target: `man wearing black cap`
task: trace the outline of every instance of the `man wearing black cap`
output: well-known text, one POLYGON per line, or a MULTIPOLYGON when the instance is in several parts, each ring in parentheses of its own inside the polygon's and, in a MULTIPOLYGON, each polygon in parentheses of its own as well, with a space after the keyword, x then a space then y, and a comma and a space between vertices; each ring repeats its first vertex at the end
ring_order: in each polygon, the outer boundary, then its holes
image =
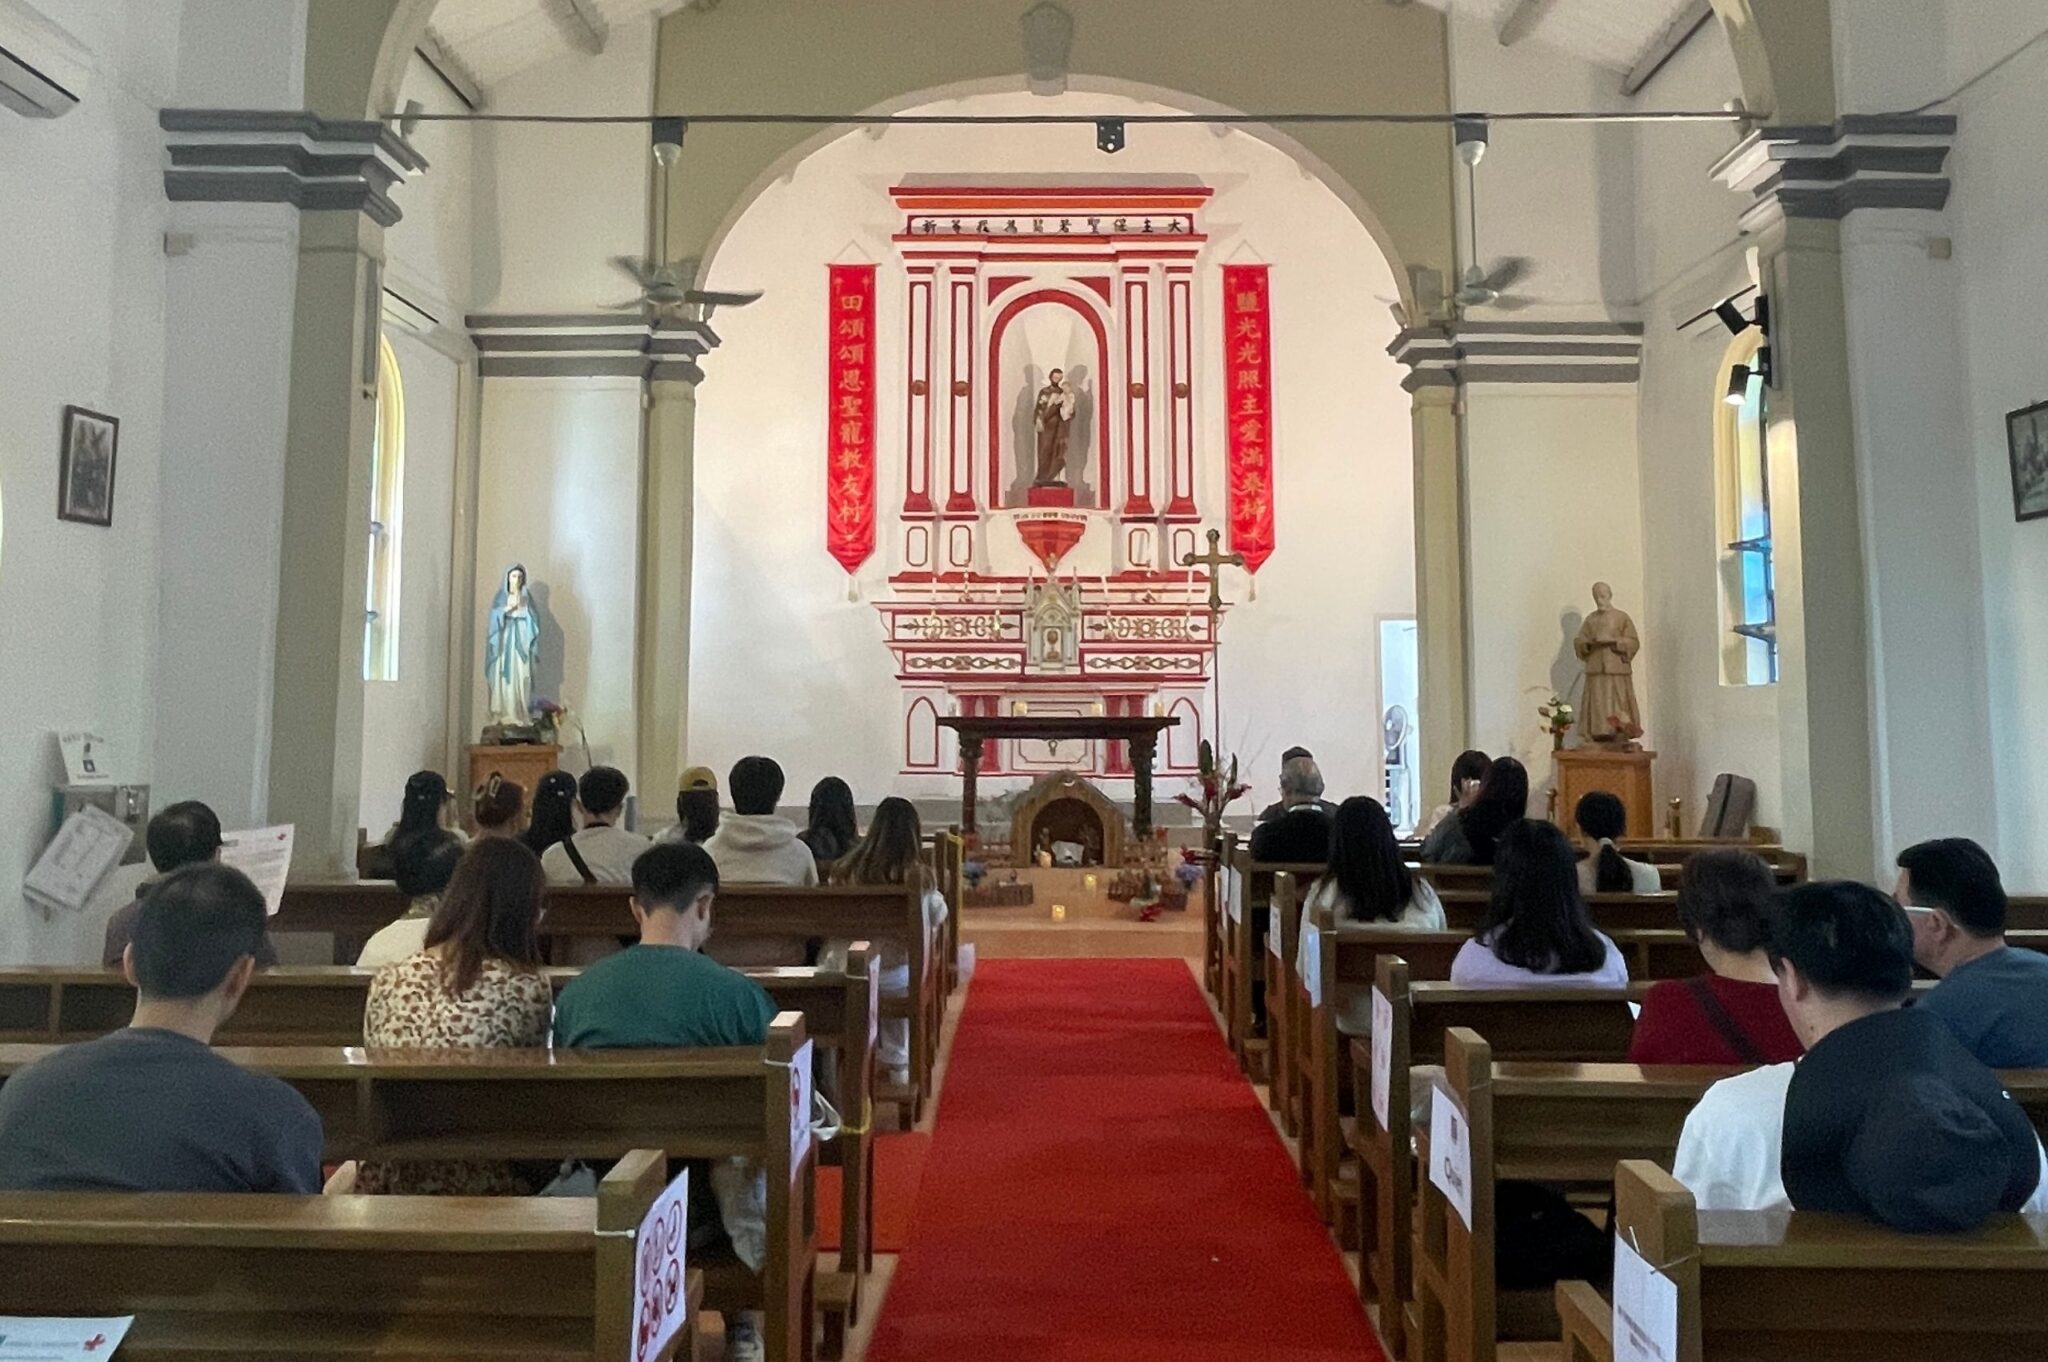
MULTIPOLYGON (((157 879, 187 866, 217 861, 224 843, 220 819, 208 805, 198 801, 185 801, 170 805, 151 818, 145 833, 145 846, 156 875, 139 883, 132 898, 111 916, 104 932, 102 966, 111 969, 121 968, 124 954, 131 941, 144 896, 157 879)), ((257 966, 264 969, 278 964, 276 949, 265 931, 255 956, 257 966)))
POLYGON ((1972 1059, 1925 1008, 1901 1009, 1911 987, 1911 937, 1901 912, 1873 890, 1845 883, 1803 886, 1781 896, 1770 948, 1782 1004, 1808 1055, 1800 1061, 1761 1067, 1713 1084, 1686 1119, 1672 1170, 1702 1210, 1831 1209, 1914 1229, 1948 1229, 2029 1196, 2023 1210, 2048 1210, 2048 1157, 1992 1073, 1972 1059))
POLYGON ((1808 1050, 1786 1088, 1781 1175, 1792 1207, 1854 1215, 1913 1233, 1971 1230, 1995 1212, 2020 1210, 2037 1191, 2042 1171, 2040 1145, 2026 1116, 1992 1071, 1972 1057, 1937 1015, 1904 1005, 1911 992, 1914 936, 1899 905, 1868 886, 1839 882, 1800 886, 1782 895, 1769 951, 1787 1016, 1808 1050))

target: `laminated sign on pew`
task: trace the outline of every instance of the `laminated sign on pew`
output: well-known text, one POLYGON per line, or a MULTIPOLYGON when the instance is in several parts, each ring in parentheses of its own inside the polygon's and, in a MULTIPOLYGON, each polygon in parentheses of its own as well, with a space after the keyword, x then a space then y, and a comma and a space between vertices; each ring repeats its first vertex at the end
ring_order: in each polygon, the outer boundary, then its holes
POLYGON ((1612 1285, 1614 1294, 1611 1330, 1614 1362, 1677 1362, 1678 1294, 1674 1280, 1650 1266, 1627 1242, 1616 1242, 1612 1285))
POLYGON ((1393 1017, 1391 1002, 1379 988, 1373 988, 1371 998, 1371 1101, 1373 1113, 1381 1130, 1389 1129, 1389 1101, 1391 1074, 1391 1041, 1393 1017))
POLYGON ((660 1357, 687 1321, 687 1303, 684 1290, 688 1231, 688 1173, 687 1168, 670 1183, 644 1216, 635 1237, 634 1341, 633 1362, 645 1362, 660 1357))
POLYGON ((790 1162, 792 1182, 796 1179, 812 1137, 813 1087, 812 1066, 815 1042, 807 1039, 792 1058, 790 1141, 790 1162))
POLYGON ((267 914, 274 917, 280 910, 291 866, 295 825, 280 825, 225 834, 220 855, 221 862, 243 871, 264 894, 267 914))
POLYGON ((1437 1087, 1432 1096, 1429 1154, 1429 1175, 1431 1183, 1442 1191, 1465 1225, 1470 1228, 1472 1220, 1472 1181, 1470 1135, 1466 1114, 1456 1100, 1443 1087, 1437 1087))
POLYGON ((46 1318, 0 1317, 0 1358, 8 1362, 53 1362, 57 1359, 102 1358, 113 1357, 132 1325, 134 1316, 101 1318, 46 1318))

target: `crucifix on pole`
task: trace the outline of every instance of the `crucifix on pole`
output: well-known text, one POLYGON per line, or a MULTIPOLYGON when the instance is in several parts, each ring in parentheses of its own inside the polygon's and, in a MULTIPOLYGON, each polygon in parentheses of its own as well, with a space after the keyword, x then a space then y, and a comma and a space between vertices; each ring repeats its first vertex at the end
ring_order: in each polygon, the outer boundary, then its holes
POLYGON ((1223 603, 1220 587, 1220 569, 1224 566, 1243 566, 1246 558, 1240 553, 1223 553, 1220 548, 1221 532, 1212 527, 1207 534, 1209 548, 1206 554, 1187 553, 1180 564, 1190 569, 1206 566, 1209 591, 1208 608, 1212 683, 1212 737, 1215 742, 1221 742, 1221 696, 1219 619, 1223 603))

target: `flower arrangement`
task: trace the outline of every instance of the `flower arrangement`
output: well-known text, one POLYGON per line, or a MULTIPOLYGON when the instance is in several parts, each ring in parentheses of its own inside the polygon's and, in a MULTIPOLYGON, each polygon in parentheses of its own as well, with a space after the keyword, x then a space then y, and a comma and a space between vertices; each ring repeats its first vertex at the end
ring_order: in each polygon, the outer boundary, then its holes
POLYGON ((1184 848, 1182 854, 1182 860, 1174 867, 1173 876, 1187 889, 1192 889, 1193 885, 1203 877, 1204 865, 1202 853, 1195 848, 1184 848))
POLYGON ((962 875, 969 888, 978 888, 987 873, 987 867, 982 861, 969 859, 963 862, 962 875))
POLYGON ((1559 696, 1553 695, 1547 703, 1539 708, 1537 714, 1545 721, 1543 730, 1553 738, 1553 750, 1562 750, 1565 736, 1576 723, 1577 716, 1574 707, 1559 696))
POLYGON ((1238 780, 1238 760, 1234 757, 1229 759, 1227 770, 1220 765, 1210 743, 1206 739, 1198 746, 1198 766, 1194 793, 1183 792, 1174 796, 1177 802, 1196 811, 1202 818, 1204 830, 1204 849, 1219 834, 1222 817, 1227 806, 1248 792, 1250 787, 1238 780))
POLYGON ((568 718, 569 712, 566 706, 555 700, 537 696, 530 704, 530 713, 535 725, 545 737, 552 741, 556 740, 568 718))

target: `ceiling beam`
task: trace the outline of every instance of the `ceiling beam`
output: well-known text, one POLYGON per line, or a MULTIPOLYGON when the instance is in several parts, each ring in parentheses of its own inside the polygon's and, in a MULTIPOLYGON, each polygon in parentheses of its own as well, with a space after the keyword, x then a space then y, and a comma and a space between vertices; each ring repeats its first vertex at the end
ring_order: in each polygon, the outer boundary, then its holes
POLYGON ((1497 31, 1498 40, 1502 46, 1511 46, 1529 34, 1551 4, 1551 0, 1515 0, 1514 4, 1501 19, 1497 31))
POLYGON ((486 105, 481 84, 473 72, 430 28, 422 36, 416 48, 417 54, 471 112, 481 111, 486 105))
POLYGON ((1690 0, 1686 7, 1666 27, 1643 53, 1621 82, 1621 94, 1633 97, 1646 86, 1713 17, 1711 0, 1690 0))
POLYGON ((603 53, 609 36, 609 25, 594 0, 550 0, 548 11, 565 39, 578 50, 593 56, 603 53))

